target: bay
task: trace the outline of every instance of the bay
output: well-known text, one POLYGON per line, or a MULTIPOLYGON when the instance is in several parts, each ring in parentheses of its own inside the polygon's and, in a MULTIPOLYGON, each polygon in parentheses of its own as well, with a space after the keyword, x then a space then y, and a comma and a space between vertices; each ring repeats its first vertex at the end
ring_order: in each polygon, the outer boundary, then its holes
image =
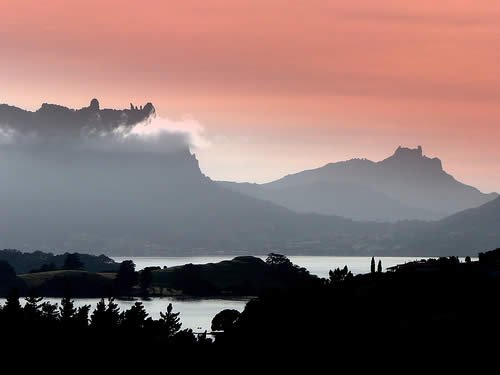
MULTIPOLYGON (((211 320, 219 312, 225 309, 243 310, 248 299, 242 298, 229 299, 213 298, 208 299, 165 297, 142 300, 115 300, 121 310, 129 309, 136 301, 141 301, 149 315, 155 319, 159 318, 161 312, 165 312, 168 304, 172 303, 175 312, 179 312, 184 328, 189 328, 198 334, 206 331, 210 332, 211 320)), ((355 274, 366 273, 370 271, 371 257, 314 256, 289 256, 290 260, 301 267, 308 269, 310 273, 327 279, 329 270, 346 266, 355 274)), ((152 266, 167 267, 173 267, 191 263, 198 264, 214 263, 234 258, 234 256, 227 255, 221 256, 175 257, 112 257, 117 263, 126 260, 133 260, 137 270, 152 266)), ((418 259, 418 257, 377 257, 375 261, 381 260, 384 270, 389 267, 418 259)), ((81 298, 75 300, 75 306, 91 305, 91 312, 100 299, 96 298, 81 298)), ((61 299, 53 298, 43 299, 52 303, 59 303, 61 299)), ((6 299, 0 299, 0 304, 4 303, 6 299)), ((266 259, 262 255, 260 259, 266 259)))

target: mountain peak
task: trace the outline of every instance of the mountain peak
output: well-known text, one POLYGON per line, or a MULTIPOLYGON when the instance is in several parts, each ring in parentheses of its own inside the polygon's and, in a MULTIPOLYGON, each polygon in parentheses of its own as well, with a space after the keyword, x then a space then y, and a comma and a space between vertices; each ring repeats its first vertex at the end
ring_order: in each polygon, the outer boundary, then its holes
POLYGON ((393 155, 393 157, 408 157, 423 158, 423 151, 421 146, 420 145, 415 148, 415 149, 399 146, 396 150, 393 155))
POLYGON ((426 169, 430 168, 430 169, 438 171, 442 171, 442 161, 438 158, 430 158, 424 155, 422 148, 420 145, 415 148, 410 148, 399 146, 396 150, 393 155, 379 162, 383 165, 387 164, 388 165, 394 166, 398 165, 403 166, 407 165, 420 166, 426 169))

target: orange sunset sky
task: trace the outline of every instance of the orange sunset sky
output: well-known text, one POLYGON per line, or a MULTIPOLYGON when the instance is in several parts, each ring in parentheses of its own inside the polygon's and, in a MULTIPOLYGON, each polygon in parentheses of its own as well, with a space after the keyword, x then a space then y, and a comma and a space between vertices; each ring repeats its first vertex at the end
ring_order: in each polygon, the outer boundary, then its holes
POLYGON ((139 1, 95 0, 0 0, 0 102, 36 110, 44 101, 75 107, 85 106, 96 96, 104 107, 128 108, 130 102, 139 105, 151 100, 160 115, 177 121, 188 115, 202 124, 208 145, 194 150, 204 173, 214 179, 262 182, 278 178, 285 174, 353 157, 366 157, 377 161, 391 154, 398 145, 412 146, 421 145, 427 155, 440 157, 446 170, 462 181, 488 191, 500 191, 500 0, 410 1, 369 0, 307 1, 241 1, 143 0, 139 1))

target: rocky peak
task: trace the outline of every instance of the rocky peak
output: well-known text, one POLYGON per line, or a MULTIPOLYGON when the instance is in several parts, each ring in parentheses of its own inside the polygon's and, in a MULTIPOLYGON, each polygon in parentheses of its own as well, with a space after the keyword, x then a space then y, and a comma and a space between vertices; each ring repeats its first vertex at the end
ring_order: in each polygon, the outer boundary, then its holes
POLYGON ((395 165, 406 166, 404 165, 418 166, 430 168, 436 170, 442 170, 442 164, 440 158, 430 158, 424 155, 421 145, 416 148, 410 148, 399 146, 396 150, 393 155, 386 159, 380 162, 380 164, 385 165, 389 165, 393 166, 395 165))

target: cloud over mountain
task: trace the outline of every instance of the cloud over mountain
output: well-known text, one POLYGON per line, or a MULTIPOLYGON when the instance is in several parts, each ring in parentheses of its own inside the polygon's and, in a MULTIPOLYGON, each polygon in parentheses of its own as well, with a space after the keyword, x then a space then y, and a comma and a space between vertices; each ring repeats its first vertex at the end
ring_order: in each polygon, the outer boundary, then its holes
POLYGON ((157 116, 154 107, 151 103, 138 107, 131 104, 129 109, 120 110, 108 109, 101 109, 97 99, 93 99, 89 106, 76 110, 58 105, 44 103, 38 111, 32 112, 4 104, 0 104, 0 146, 14 145, 18 149, 32 150, 49 149, 84 151, 82 150, 109 152, 154 152, 165 153, 206 146, 207 142, 203 136, 203 128, 200 123, 190 117, 177 121, 157 116))

